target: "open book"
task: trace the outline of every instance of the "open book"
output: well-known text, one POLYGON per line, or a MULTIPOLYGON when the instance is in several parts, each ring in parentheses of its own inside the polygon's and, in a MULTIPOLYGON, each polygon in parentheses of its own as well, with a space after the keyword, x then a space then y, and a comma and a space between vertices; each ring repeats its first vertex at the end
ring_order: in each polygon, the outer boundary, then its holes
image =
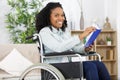
POLYGON ((96 29, 94 32, 90 33, 91 34, 87 36, 85 40, 85 47, 89 47, 90 45, 94 43, 95 40, 98 36, 101 31, 101 30, 97 24, 93 24, 92 27, 93 25, 96 29))

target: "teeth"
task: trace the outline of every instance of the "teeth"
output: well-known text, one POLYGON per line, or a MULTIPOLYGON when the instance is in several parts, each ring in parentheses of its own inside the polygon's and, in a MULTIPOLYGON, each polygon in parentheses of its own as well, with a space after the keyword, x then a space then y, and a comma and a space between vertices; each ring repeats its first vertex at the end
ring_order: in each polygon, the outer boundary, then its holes
POLYGON ((62 24, 62 22, 57 22, 60 24, 62 24))

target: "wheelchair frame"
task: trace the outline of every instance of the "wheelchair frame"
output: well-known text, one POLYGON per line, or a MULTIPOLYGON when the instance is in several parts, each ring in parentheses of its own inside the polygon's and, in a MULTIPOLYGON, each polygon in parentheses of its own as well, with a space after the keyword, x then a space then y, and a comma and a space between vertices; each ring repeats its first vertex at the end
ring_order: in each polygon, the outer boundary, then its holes
MULTIPOLYGON (((48 58, 59 57, 64 57, 62 56, 66 57, 64 56, 69 57, 79 57, 81 65, 83 62, 83 60, 81 58, 84 56, 98 56, 99 61, 101 61, 101 59, 100 55, 95 52, 91 52, 82 54, 82 55, 76 52, 71 52, 70 50, 68 54, 68 51, 60 53, 58 52, 44 54, 43 45, 42 40, 39 34, 35 34, 32 36, 28 38, 37 38, 38 40, 38 45, 39 51, 41 55, 40 54, 40 59, 41 63, 33 65, 28 68, 24 71, 20 77, 20 80, 24 80, 25 76, 32 70, 35 69, 39 68, 37 69, 42 69, 46 70, 52 74, 56 79, 52 79, 55 80, 65 80, 64 76, 58 69, 51 65, 46 63, 44 63, 44 59, 48 58)), ((84 80, 84 78, 83 71, 84 73, 83 69, 83 65, 81 66, 80 67, 81 76, 80 80, 84 80)))

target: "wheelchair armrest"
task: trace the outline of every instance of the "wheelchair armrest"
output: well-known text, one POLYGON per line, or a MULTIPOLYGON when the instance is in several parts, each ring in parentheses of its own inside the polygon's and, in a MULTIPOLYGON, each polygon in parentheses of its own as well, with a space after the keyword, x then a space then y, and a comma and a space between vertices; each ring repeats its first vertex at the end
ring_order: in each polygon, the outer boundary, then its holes
POLYGON ((44 56, 49 56, 47 57, 52 56, 59 56, 70 55, 81 54, 73 51, 65 51, 63 52, 53 52, 44 54, 44 56))
POLYGON ((97 52, 91 51, 87 54, 89 55, 90 54, 95 54, 97 52))
POLYGON ((52 56, 62 56, 67 55, 65 56, 69 55, 73 55, 78 54, 82 56, 89 56, 96 55, 96 52, 91 51, 91 52, 86 53, 82 53, 71 51, 66 51, 62 52, 53 52, 44 54, 44 56, 49 56, 47 57, 52 56))
POLYGON ((95 53, 97 52, 91 51, 89 52, 88 52, 84 54, 79 54, 82 56, 92 56, 97 54, 95 53))

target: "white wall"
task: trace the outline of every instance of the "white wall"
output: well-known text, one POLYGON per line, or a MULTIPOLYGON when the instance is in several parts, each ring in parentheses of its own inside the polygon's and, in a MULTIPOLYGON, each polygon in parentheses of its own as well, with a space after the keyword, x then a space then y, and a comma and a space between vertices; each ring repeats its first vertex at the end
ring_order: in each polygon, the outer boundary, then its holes
MULTIPOLYGON (((116 3, 115 1, 117 0, 82 0, 83 12, 84 17, 85 27, 87 27, 91 25, 93 20, 96 19, 97 19, 98 24, 101 26, 102 29, 103 23, 104 25, 106 15, 108 15, 109 19, 110 17, 110 22, 113 28, 115 27, 116 29, 116 8, 115 8, 116 3)), ((68 22, 69 29, 71 27, 71 23, 69 22, 72 22, 72 28, 73 26, 75 30, 79 30, 80 28, 79 23, 80 25, 79 21, 80 23, 80 15, 81 17, 80 11, 81 11, 79 3, 78 4, 78 0, 47 0, 47 2, 50 1, 58 1, 62 3, 64 9, 68 22)), ((0 43, 10 43, 9 36, 7 31, 5 27, 6 26, 5 22, 4 22, 6 18, 5 15, 6 14, 8 13, 10 9, 8 5, 7 4, 7 0, 1 0, 0 11, 1 12, 0 15, 0 22, 1 26, 0 27, 1 27, 0 32, 1 37, 0 39, 0 43)), ((81 1, 79 0, 79 1, 80 3, 81 1)), ((45 2, 44 3, 45 5, 45 2)))
POLYGON ((0 43, 10 43, 9 36, 9 34, 6 28, 4 27, 6 26, 5 22, 6 18, 5 16, 9 11, 10 9, 8 5, 7 6, 7 1, 5 0, 1 0, 0 3, 1 3, 0 6, 0 43))
MULTIPOLYGON (((116 10, 116 0, 82 0, 83 12, 85 23, 85 27, 87 27, 91 25, 93 20, 96 19, 97 19, 98 24, 102 27, 105 21, 106 16, 108 16, 110 18, 110 22, 112 26, 116 26, 115 21, 116 23, 116 16, 115 18, 116 10), (112 9, 112 14, 111 12, 112 9)), ((79 12, 81 11, 80 7, 81 1, 79 0, 46 0, 48 1, 44 2, 44 5, 48 3, 50 1, 56 2, 57 1, 61 2, 65 12, 67 19, 69 27, 70 27, 70 23, 72 20, 72 25, 75 26, 75 30, 79 30, 80 28, 79 24, 80 20, 81 13, 79 12), (80 3, 80 4, 78 3, 79 1, 80 3)))
POLYGON ((120 51, 120 8, 119 10, 120 6, 120 0, 117 0, 117 18, 116 16, 117 22, 117 31, 118 35, 117 36, 118 40, 117 38, 118 42, 117 40, 118 44, 118 72, 119 76, 118 74, 118 80, 120 80, 120 53, 119 55, 120 51))

